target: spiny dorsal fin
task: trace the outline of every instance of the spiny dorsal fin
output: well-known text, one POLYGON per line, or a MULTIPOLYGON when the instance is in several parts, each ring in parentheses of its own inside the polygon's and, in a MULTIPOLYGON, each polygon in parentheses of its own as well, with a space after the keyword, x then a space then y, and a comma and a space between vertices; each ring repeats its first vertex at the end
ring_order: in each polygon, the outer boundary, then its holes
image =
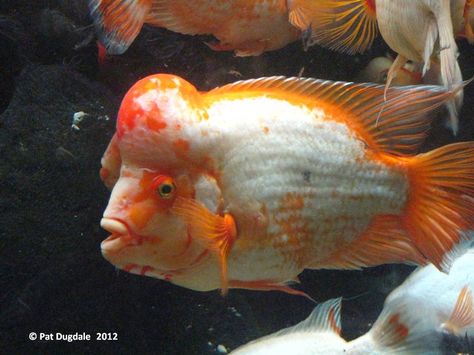
POLYGON ((367 144, 370 148, 398 155, 408 155, 416 153, 430 127, 431 118, 426 114, 438 108, 455 95, 467 82, 457 86, 450 91, 438 86, 410 86, 389 88, 384 98, 385 86, 367 83, 360 83, 338 82, 318 79, 276 76, 235 82, 212 90, 204 95, 208 102, 220 99, 245 98, 254 95, 263 95, 305 105, 310 108, 324 109, 326 115, 330 115, 329 119, 342 121, 352 128, 367 144))
POLYGON ((356 53, 361 53, 370 48, 377 34, 377 23, 375 5, 375 0, 293 0, 289 2, 289 19, 290 23, 301 30, 309 33, 307 47, 316 43, 320 45, 334 50, 351 54, 356 53))
POLYGON ((341 302, 342 298, 338 298, 332 299, 318 305, 305 320, 293 326, 279 331, 272 336, 278 336, 298 332, 303 332, 326 331, 335 333, 339 335, 341 331, 341 315, 340 317, 341 302))

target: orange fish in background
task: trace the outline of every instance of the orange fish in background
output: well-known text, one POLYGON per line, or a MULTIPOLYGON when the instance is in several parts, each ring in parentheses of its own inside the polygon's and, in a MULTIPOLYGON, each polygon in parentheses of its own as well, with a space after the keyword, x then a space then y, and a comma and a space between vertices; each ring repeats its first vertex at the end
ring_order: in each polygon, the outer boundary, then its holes
POLYGON ((235 50, 236 55, 241 56, 259 55, 265 51, 269 51, 281 48, 300 37, 300 31, 289 23, 286 0, 229 0, 225 1, 193 0, 89 0, 89 5, 99 38, 106 47, 109 54, 120 54, 126 51, 138 34, 145 23, 153 26, 165 28, 180 33, 194 35, 213 35, 219 40, 219 44, 209 44, 215 50, 235 50))
MULTIPOLYGON (((384 84, 387 82, 387 78, 388 72, 393 63, 394 59, 388 56, 384 57, 377 57, 371 60, 365 68, 359 72, 355 79, 356 82, 370 82, 384 84)), ((423 79, 419 65, 409 62, 404 65, 397 74, 397 76, 392 80, 392 85, 397 86, 419 85, 423 83, 423 79)))
POLYGON ((462 231, 474 225, 474 142, 456 143, 422 154, 416 154, 431 124, 429 113, 453 97, 461 86, 450 92, 438 86, 391 87, 384 98, 384 86, 297 78, 272 77, 238 82, 200 93, 192 84, 175 75, 157 74, 140 80, 126 93, 119 111, 116 132, 102 160, 101 178, 113 190, 100 225, 112 234, 101 245, 103 256, 120 269, 165 280, 191 289, 205 291, 221 288, 224 293, 230 288, 283 291, 302 294, 288 286, 305 269, 352 269, 388 263, 407 263, 424 264, 429 260, 440 268, 444 267, 444 256, 460 241, 462 231))
MULTIPOLYGON (((350 54, 364 51, 369 49, 379 30, 387 45, 398 54, 387 75, 387 87, 408 61, 423 64, 423 75, 429 70, 432 57, 439 57, 441 72, 441 84, 448 88, 463 81, 462 76, 457 60, 458 52, 455 37, 464 27, 468 30, 468 16, 471 1, 460 0, 321 0, 310 2, 303 0, 289 0, 292 23, 303 31, 309 31, 309 44, 314 43, 350 54)), ((450 112, 450 123, 454 134, 458 129, 458 112, 463 103, 462 91, 447 106, 450 112)))

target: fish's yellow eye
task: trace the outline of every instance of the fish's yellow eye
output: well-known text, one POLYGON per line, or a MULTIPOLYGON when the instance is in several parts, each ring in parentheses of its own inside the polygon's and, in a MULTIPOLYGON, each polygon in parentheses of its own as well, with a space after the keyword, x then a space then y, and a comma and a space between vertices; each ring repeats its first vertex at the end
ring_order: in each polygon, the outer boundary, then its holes
POLYGON ((152 189, 160 198, 165 199, 170 199, 174 196, 176 188, 173 178, 169 177, 170 176, 158 175, 153 181, 152 185, 152 189))

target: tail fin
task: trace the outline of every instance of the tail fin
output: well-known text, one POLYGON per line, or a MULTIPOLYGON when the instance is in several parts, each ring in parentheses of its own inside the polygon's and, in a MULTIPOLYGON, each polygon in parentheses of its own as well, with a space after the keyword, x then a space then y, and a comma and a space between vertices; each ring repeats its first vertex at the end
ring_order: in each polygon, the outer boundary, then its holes
POLYGON ((406 159, 409 166, 408 175, 410 183, 410 191, 402 220, 415 245, 428 260, 441 269, 448 264, 445 259, 449 253, 464 238, 464 231, 474 227, 474 142, 463 142, 445 146, 427 153, 406 159))
POLYGON ((152 0, 89 0, 89 8, 99 39, 105 46, 109 54, 121 54, 125 52, 141 30, 147 15, 151 8, 152 0))

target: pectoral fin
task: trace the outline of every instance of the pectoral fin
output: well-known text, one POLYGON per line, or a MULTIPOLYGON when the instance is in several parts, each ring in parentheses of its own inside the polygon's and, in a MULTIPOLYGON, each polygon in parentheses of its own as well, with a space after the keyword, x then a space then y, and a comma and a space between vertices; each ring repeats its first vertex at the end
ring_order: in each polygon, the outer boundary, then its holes
POLYGON ((220 263, 221 275, 221 289, 223 294, 227 293, 229 285, 228 278, 227 259, 231 248, 237 236, 237 231, 234 219, 229 213, 222 216, 214 214, 194 199, 178 197, 175 202, 171 210, 175 214, 183 218, 188 225, 192 237, 206 248, 215 253, 218 257, 220 263))

